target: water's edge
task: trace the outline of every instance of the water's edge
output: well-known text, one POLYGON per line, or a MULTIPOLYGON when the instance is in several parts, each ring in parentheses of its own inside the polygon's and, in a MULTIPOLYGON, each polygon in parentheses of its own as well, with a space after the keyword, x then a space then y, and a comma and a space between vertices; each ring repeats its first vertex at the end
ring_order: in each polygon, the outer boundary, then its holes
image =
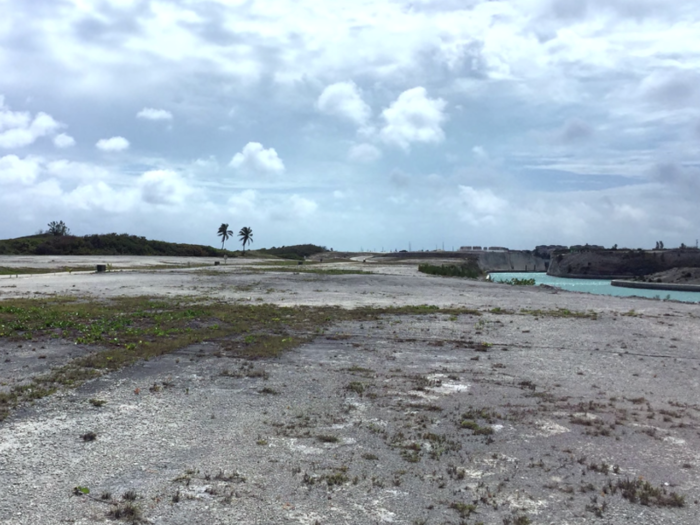
POLYGON ((495 282, 513 279, 534 279, 536 285, 546 285, 555 287, 563 290, 622 297, 643 297, 651 299, 661 299, 695 303, 700 302, 700 291, 688 291, 630 288, 625 287, 613 286, 611 280, 601 279, 584 279, 553 277, 542 272, 490 272, 490 278, 495 282))

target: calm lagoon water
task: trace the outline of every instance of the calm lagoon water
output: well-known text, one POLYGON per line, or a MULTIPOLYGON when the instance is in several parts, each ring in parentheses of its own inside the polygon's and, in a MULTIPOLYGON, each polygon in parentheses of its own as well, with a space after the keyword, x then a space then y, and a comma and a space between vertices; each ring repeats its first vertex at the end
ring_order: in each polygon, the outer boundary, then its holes
POLYGON ((611 286, 610 280, 584 279, 574 279, 554 277, 541 272, 533 273, 502 273, 490 273, 492 281, 501 281, 513 278, 522 279, 535 279, 536 285, 544 284, 570 291, 575 291, 596 294, 627 297, 632 296, 663 299, 669 299, 686 302, 700 302, 700 292, 691 292, 637 289, 611 286))

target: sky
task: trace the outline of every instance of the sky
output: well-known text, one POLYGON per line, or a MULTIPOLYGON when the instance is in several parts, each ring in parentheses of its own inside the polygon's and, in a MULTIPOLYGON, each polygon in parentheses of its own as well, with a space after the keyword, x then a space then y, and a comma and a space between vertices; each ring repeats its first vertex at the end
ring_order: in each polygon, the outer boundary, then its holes
POLYGON ((218 245, 217 229, 223 222, 236 232, 244 225, 253 228, 253 248, 312 243, 340 250, 450 249, 474 245, 530 249, 539 244, 594 244, 652 248, 659 239, 668 247, 695 244, 700 232, 700 3, 696 0, 264 0, 0 0, 0 238, 32 235, 54 220, 63 220, 74 234, 126 233, 175 242, 218 245))

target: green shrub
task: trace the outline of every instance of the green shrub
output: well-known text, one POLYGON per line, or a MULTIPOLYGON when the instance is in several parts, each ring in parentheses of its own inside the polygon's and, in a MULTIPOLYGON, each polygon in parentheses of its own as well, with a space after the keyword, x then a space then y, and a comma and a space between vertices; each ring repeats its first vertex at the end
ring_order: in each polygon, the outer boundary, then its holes
POLYGON ((536 283, 534 278, 527 279, 511 278, 513 279, 502 280, 496 282, 517 286, 534 286, 536 283))
POLYGON ((474 279, 480 277, 482 273, 476 265, 467 263, 466 264, 456 265, 443 265, 421 264, 419 265, 418 270, 420 272, 433 275, 438 275, 452 277, 458 277, 474 279))

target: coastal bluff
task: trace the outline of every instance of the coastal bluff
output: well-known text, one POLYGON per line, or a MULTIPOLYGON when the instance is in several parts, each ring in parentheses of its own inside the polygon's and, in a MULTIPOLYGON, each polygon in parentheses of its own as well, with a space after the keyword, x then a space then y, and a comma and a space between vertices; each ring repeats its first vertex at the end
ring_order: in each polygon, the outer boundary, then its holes
POLYGON ((459 251, 451 252, 438 251, 422 252, 394 252, 382 254, 377 258, 421 260, 455 260, 454 264, 459 264, 468 261, 475 262, 482 272, 546 272, 549 260, 536 252, 528 250, 515 250, 485 251, 466 252, 459 251))
POLYGON ((569 253, 553 253, 551 259, 547 273, 552 276, 558 277, 592 279, 625 279, 639 277, 680 267, 700 267, 700 250, 692 247, 682 249, 644 250, 585 250, 569 253))

